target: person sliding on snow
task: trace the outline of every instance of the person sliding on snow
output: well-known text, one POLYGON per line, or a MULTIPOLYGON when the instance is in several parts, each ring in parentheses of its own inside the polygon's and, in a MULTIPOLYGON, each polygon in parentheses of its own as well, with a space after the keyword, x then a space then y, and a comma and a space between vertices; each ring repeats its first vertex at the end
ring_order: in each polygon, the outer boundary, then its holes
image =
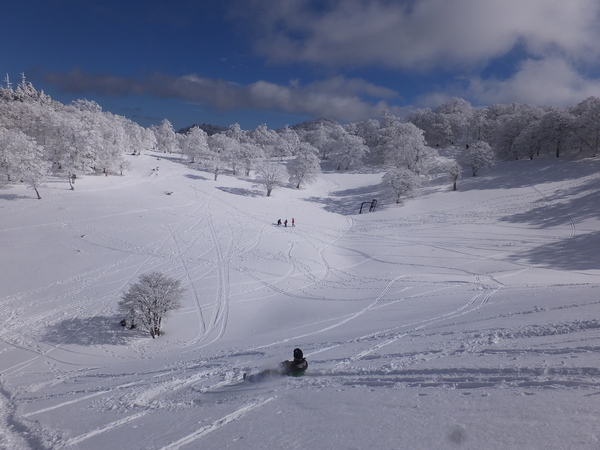
POLYGON ((266 377, 278 375, 293 376, 297 377, 303 375, 308 366, 308 361, 304 358, 302 350, 300 348, 296 348, 293 352, 294 359, 281 362, 278 369, 268 369, 254 375, 248 375, 244 372, 243 376, 244 380, 253 381, 259 381, 266 377))
POLYGON ((282 375, 295 376, 299 376, 303 375, 306 370, 308 366, 308 361, 304 358, 302 350, 300 348, 296 348, 293 352, 294 359, 291 361, 287 360, 280 363, 279 366, 280 372, 282 375))

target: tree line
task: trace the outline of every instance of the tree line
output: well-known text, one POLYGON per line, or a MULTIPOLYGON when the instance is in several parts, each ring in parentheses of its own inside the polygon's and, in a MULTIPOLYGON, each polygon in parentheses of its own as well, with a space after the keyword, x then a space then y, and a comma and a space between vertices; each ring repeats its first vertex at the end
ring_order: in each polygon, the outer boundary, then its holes
POLYGON ((78 175, 93 173, 119 175, 131 168, 125 154, 138 155, 145 151, 183 154, 190 164, 200 166, 212 172, 215 180, 225 171, 235 176, 253 177, 264 186, 267 197, 277 187, 288 183, 296 189, 314 180, 325 163, 333 170, 359 169, 366 164, 382 166, 384 186, 393 194, 398 202, 430 177, 447 176, 455 190, 464 167, 474 176, 483 168, 499 160, 532 158, 548 154, 558 157, 567 154, 596 156, 600 147, 600 99, 591 97, 572 107, 562 108, 515 104, 475 107, 463 99, 455 98, 433 109, 416 109, 403 120, 385 111, 381 119, 345 124, 323 119, 273 131, 263 124, 252 130, 243 130, 237 123, 209 135, 200 125, 190 127, 177 133, 166 118, 159 126, 145 128, 126 118, 105 111, 95 102, 80 99, 65 106, 37 89, 23 77, 14 90, 7 76, 0 90, 0 169, 3 173, 2 180, 7 183, 25 183, 34 189, 40 199, 39 186, 50 175, 63 176, 73 190, 78 175), (440 149, 456 148, 453 158, 440 156, 440 149))

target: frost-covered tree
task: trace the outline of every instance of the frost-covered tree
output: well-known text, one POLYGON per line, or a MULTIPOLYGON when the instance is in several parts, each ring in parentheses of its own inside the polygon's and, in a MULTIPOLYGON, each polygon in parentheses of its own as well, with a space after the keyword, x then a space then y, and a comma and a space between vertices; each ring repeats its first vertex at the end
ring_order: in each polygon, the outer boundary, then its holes
POLYGON ((341 169, 346 170, 355 167, 361 163, 364 156, 368 151, 363 138, 349 133, 342 127, 339 124, 336 128, 336 134, 330 146, 331 150, 330 159, 336 166, 338 171, 341 169))
POLYGON ((247 142, 241 144, 239 153, 246 177, 250 175, 250 171, 254 168, 254 166, 264 160, 265 156, 264 150, 259 146, 253 142, 247 142))
POLYGON ((407 140, 417 139, 417 135, 422 137, 423 132, 411 123, 403 123, 398 120, 399 119, 385 110, 379 133, 379 137, 373 153, 376 157, 379 164, 389 164, 396 165, 400 150, 400 146, 405 145, 407 140), (411 136, 412 132, 416 136, 411 136))
POLYGON ((119 310, 137 324, 148 330, 154 339, 161 334, 162 321, 173 311, 181 308, 181 301, 185 290, 181 285, 181 281, 167 276, 160 272, 153 272, 141 275, 138 282, 130 286, 127 292, 123 296, 119 303, 119 310))
POLYGON ((520 159, 527 156, 531 157, 529 150, 519 145, 519 136, 532 123, 538 122, 544 113, 543 109, 539 107, 527 105, 522 105, 514 114, 504 119, 495 134, 494 148, 497 155, 503 159, 520 159))
POLYGON ((97 150, 103 143, 99 130, 95 126, 91 111, 80 110, 78 104, 72 104, 67 111, 70 113, 65 116, 62 125, 63 129, 61 131, 62 136, 63 150, 59 164, 62 169, 68 173, 68 179, 71 189, 74 190, 73 180, 78 175, 95 171, 97 159, 97 150))
MULTIPOLYGON (((152 132, 123 117, 106 112, 94 101, 77 100, 66 106, 50 99, 50 97, 38 91, 24 78, 14 91, 8 79, 5 89, 0 87, 0 126, 10 130, 18 130, 34 140, 44 150, 39 153, 41 159, 52 164, 52 170, 60 174, 68 174, 68 179, 72 189, 75 175, 101 172, 107 175, 122 168, 124 152, 138 153, 145 149, 153 149, 157 142, 152 132)), ((36 157, 29 163, 32 167, 37 161, 36 157)))
POLYGON ((7 182, 12 181, 15 171, 13 168, 13 141, 18 130, 10 130, 0 126, 0 169, 2 169, 3 175, 3 179, 7 182))
POLYGON ((157 150, 166 153, 179 153, 179 148, 177 139, 176 134, 170 121, 165 118, 161 123, 161 125, 153 128, 157 143, 157 150))
POLYGON ((298 134, 294 130, 287 126, 279 133, 279 139, 277 144, 274 149, 273 156, 279 157, 281 161, 284 157, 296 155, 300 144, 300 140, 298 134))
POLYGON ((448 138, 451 145, 461 145, 466 142, 469 134, 469 126, 472 121, 473 113, 473 107, 469 102, 463 99, 455 97, 433 109, 433 113, 442 116, 444 116, 449 127, 449 134, 448 138))
POLYGON ((473 113, 470 120, 468 124, 468 128, 467 133, 468 133, 467 140, 470 142, 474 141, 483 140, 483 133, 487 126, 487 112, 486 108, 480 107, 473 109, 473 113))
POLYGON ((313 181, 321 172, 320 161, 315 152, 310 149, 315 149, 309 144, 305 142, 300 144, 301 151, 299 153, 292 161, 290 161, 287 167, 290 183, 299 189, 301 184, 307 184, 313 181))
POLYGON ((205 162, 208 167, 213 170, 214 176, 214 180, 216 181, 221 170, 227 163, 231 164, 234 174, 239 161, 236 156, 236 152, 240 145, 233 139, 220 132, 209 137, 207 141, 208 143, 209 151, 205 158, 205 162))
POLYGON ((133 166, 130 161, 124 159, 118 163, 117 166, 120 175, 123 175, 123 171, 126 170, 132 170, 133 168, 133 166))
POLYGON ((507 104, 496 104, 483 108, 485 112, 484 116, 479 118, 479 127, 476 140, 482 141, 490 143, 495 143, 497 139, 497 135, 504 125, 506 121, 511 119, 514 115, 519 113, 519 105, 515 103, 511 103, 507 104))
POLYGON ((303 135, 303 140, 307 142, 317 149, 320 159, 327 160, 329 157, 333 148, 334 139, 332 136, 332 127, 330 126, 326 127, 324 123, 321 122, 314 128, 305 132, 303 135))
POLYGON ((382 181, 383 186, 394 194, 396 203, 400 203, 401 197, 404 195, 410 195, 421 185, 420 177, 411 171, 405 168, 394 168, 389 171, 383 176, 382 181))
POLYGON ((348 131, 351 133, 361 137, 368 148, 370 152, 377 146, 379 138, 379 134, 380 124, 378 120, 372 119, 368 119, 367 121, 350 124, 348 127, 348 131))
POLYGON ((235 140, 239 143, 244 143, 249 141, 250 139, 249 133, 246 131, 241 129, 240 125, 238 123, 234 123, 226 130, 224 134, 229 137, 235 140))
POLYGON ((493 167, 495 164, 495 156, 489 144, 483 141, 478 141, 469 146, 466 156, 466 163, 471 167, 472 175, 474 178, 480 169, 487 167, 493 167))
POLYGON ((450 179, 452 183, 453 187, 453 191, 457 191, 457 182, 460 177, 462 173, 462 169, 460 165, 456 160, 452 159, 447 159, 446 158, 438 160, 438 170, 447 175, 450 179))
POLYGON ((0 127, 0 165, 5 171, 8 181, 22 182, 34 189, 38 199, 41 199, 39 188, 43 181, 49 174, 51 164, 43 158, 43 150, 42 146, 38 145, 34 138, 28 136, 19 130, 7 130, 0 127))
POLYGON ((269 197, 275 188, 284 184, 286 177, 286 171, 284 167, 279 164, 272 162, 266 162, 259 166, 257 169, 256 181, 264 186, 266 192, 266 196, 269 197))
POLYGON ((200 128, 196 126, 193 127, 185 134, 180 135, 180 144, 183 155, 186 155, 190 163, 195 163, 197 158, 198 159, 209 152, 208 139, 207 133, 200 128))
POLYGON ((573 122, 573 146, 589 151, 595 157, 600 151, 600 99, 596 97, 591 97, 581 102, 570 110, 574 117, 573 122))
POLYGON ((406 123, 400 121, 392 115, 386 114, 382 123, 379 140, 375 149, 380 163, 393 165, 397 167, 404 167, 418 174, 428 174, 433 167, 434 159, 437 153, 435 150, 427 146, 422 130, 410 122, 406 123))
POLYGON ((518 149, 519 154, 531 160, 533 160, 535 156, 539 156, 541 151, 541 137, 539 133, 540 120, 538 120, 528 124, 519 134, 514 141, 514 147, 518 149))
POLYGON ((566 147, 573 129, 574 118, 570 112, 560 108, 551 108, 542 118, 539 124, 538 132, 540 133, 542 149, 554 153, 556 157, 560 157, 566 147))
POLYGON ((273 156, 277 145, 279 141, 279 135, 273 130, 269 130, 265 124, 263 124, 258 126, 255 130, 252 130, 249 134, 249 140, 260 148, 263 152, 266 157, 273 156))
POLYGON ((157 149, 157 142, 156 137, 152 129, 147 129, 124 117, 120 116, 115 116, 115 119, 121 123, 125 137, 122 150, 133 155, 140 155, 142 151, 151 151, 157 149))

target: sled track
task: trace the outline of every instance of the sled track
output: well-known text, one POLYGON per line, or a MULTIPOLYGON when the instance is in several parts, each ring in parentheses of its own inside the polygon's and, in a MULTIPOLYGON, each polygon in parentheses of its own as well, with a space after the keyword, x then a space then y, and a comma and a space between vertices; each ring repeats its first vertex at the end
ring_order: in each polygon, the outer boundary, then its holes
POLYGON ((161 450, 176 450, 185 445, 189 445, 200 438, 230 423, 263 406, 275 399, 277 397, 270 397, 268 398, 245 406, 219 419, 211 424, 201 428, 194 432, 168 445, 161 448, 161 450))

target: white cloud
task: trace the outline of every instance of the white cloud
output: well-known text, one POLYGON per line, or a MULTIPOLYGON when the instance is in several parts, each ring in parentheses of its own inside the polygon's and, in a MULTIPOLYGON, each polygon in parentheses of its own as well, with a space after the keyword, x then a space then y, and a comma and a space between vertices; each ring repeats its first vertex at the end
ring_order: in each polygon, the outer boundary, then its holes
POLYGON ((483 104, 518 102, 542 105, 571 106, 588 97, 593 96, 600 97, 600 80, 594 79, 587 79, 577 72, 566 60, 559 58, 549 58, 541 60, 527 60, 522 62, 517 72, 511 77, 505 80, 490 79, 486 80, 476 76, 470 80, 470 86, 464 94, 465 98, 472 98, 483 104))
POLYGON ((585 61, 598 58, 600 49, 596 45, 600 36, 600 31, 597 25, 600 14, 600 2, 595 0, 421 0, 394 2, 382 0, 337 0, 327 3, 330 7, 325 10, 310 9, 311 3, 294 0, 279 1, 259 2, 264 8, 254 17, 260 37, 256 44, 256 51, 274 61, 310 62, 321 65, 346 66, 370 64, 409 69, 425 69, 437 67, 483 66, 492 59, 506 54, 517 45, 522 45, 531 55, 539 57, 558 52, 572 59, 585 61))

